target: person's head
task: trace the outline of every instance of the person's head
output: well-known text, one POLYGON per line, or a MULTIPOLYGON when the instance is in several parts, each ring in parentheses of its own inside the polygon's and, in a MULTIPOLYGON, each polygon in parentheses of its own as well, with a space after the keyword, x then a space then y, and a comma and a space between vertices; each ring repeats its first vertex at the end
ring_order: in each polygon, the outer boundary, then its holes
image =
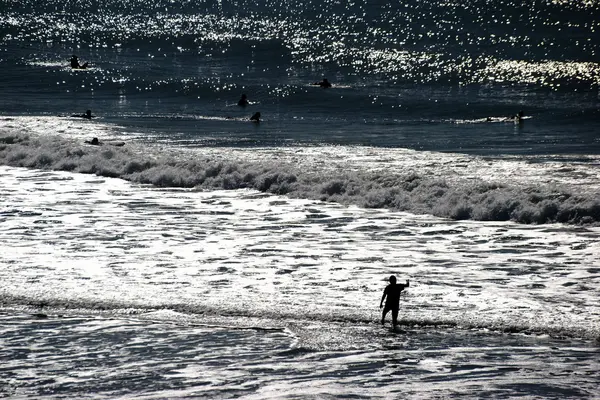
POLYGON ((391 284, 395 284, 396 282, 396 277, 393 275, 389 277, 389 281, 391 284))
POLYGON ((94 145, 98 145, 99 143, 99 142, 98 138, 94 137, 91 141, 91 144, 94 145))
POLYGON ((245 100, 246 98, 247 100, 247 95, 246 94, 242 94, 241 97, 241 99, 245 100))
POLYGON ((518 112, 518 116, 521 117, 525 116, 524 115, 524 113, 522 110, 518 112))

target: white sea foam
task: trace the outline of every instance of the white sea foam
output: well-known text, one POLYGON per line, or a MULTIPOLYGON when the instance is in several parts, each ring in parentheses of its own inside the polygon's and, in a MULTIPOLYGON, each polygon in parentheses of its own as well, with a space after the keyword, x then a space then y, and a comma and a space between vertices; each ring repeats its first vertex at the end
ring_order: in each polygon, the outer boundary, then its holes
POLYGON ((1 396, 27 398, 80 398, 93 393, 96 398, 139 398, 232 397, 255 399, 337 398, 360 396, 368 385, 370 398, 426 398, 483 393, 493 396, 518 396, 525 390, 574 397, 597 396, 598 363, 593 342, 598 337, 599 229, 552 224, 530 226, 506 222, 454 221, 435 217, 282 197, 247 189, 208 191, 134 184, 122 180, 61 171, 4 167, 0 167, 0 269, 0 320, 0 356, 7 362, 0 368, 1 396), (379 299, 389 273, 412 282, 400 301, 403 332, 394 334, 379 326, 379 299))
MULTIPOLYGON (((231 325, 230 316, 268 320, 264 327, 293 327, 292 321, 337 322, 369 324, 378 319, 377 305, 385 279, 391 272, 413 280, 404 303, 403 323, 410 326, 445 326, 592 338, 599 334, 596 322, 600 314, 597 300, 599 246, 597 229, 556 225, 527 226, 507 222, 491 223, 446 220, 430 216, 342 206, 338 204, 265 195, 253 190, 200 191, 133 185, 122 180, 62 172, 49 172, 2 167, 2 244, 7 250, 0 260, 5 272, 0 291, 4 304, 99 311, 132 309, 144 311, 165 310, 204 317, 206 323, 231 325)), ((305 337, 306 328, 299 325, 299 335, 308 347, 336 345, 313 333, 305 337)))
POLYGON ((164 187, 195 187, 201 189, 251 189, 293 197, 337 202, 371 208, 383 208, 427 214, 461 220, 466 219, 499 221, 508 220, 527 223, 555 222, 597 224, 600 218, 598 158, 593 156, 486 158, 444 153, 418 152, 410 150, 339 146, 257 148, 206 147, 183 148, 164 141, 147 145, 134 136, 127 137, 113 126, 61 118, 41 118, 15 117, 2 119, 0 129, 2 135, 1 162, 7 165, 90 173, 107 177, 119 177, 134 182, 164 187), (95 135, 105 142, 104 146, 84 146, 83 140, 95 135), (129 143, 123 147, 110 146, 110 140, 124 140, 129 143))

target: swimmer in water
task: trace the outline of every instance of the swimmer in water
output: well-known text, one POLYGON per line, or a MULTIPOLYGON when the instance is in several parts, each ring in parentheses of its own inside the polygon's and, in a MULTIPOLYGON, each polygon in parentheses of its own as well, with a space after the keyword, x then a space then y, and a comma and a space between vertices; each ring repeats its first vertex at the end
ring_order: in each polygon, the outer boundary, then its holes
POLYGON ((261 113, 259 112, 257 112, 250 117, 250 121, 257 123, 261 122, 260 121, 261 113))
POLYGON ((91 119, 94 117, 91 112, 91 110, 85 110, 87 111, 83 114, 78 114, 70 116, 72 117, 83 118, 87 119, 91 119))
POLYGON ((319 86, 323 88, 328 88, 332 87, 332 84, 329 82, 327 78, 323 78, 320 82, 316 82, 312 84, 318 86, 319 86))
POLYGON ((247 101, 247 96, 246 94, 242 94, 240 99, 237 104, 239 105, 237 106, 246 107, 249 103, 248 99, 247 101))
POLYGON ((519 123, 523 121, 524 117, 524 113, 521 109, 514 118, 515 122, 517 122, 519 123))
POLYGON ((85 69, 88 67, 88 63, 80 64, 79 63, 78 57, 76 55, 72 55, 71 59, 70 60, 71 68, 74 69, 85 69))

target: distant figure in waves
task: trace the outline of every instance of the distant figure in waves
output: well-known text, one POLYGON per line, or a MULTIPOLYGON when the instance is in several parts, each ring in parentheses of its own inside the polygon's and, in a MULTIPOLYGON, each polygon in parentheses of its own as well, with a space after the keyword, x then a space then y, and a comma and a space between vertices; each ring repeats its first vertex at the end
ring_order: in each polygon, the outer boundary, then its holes
POLYGON ((87 62, 83 64, 79 64, 79 61, 77 56, 73 54, 70 60, 71 68, 74 69, 86 69, 88 66, 88 62, 87 62))
POLYGON ((514 120, 516 123, 520 123, 523 122, 524 117, 524 113, 521 109, 514 118, 514 120))
POLYGON ((83 114, 77 114, 71 115, 71 117, 80 118, 91 119, 96 116, 92 115, 91 110, 85 110, 87 111, 83 114))
POLYGON ((328 88, 332 87, 332 85, 328 80, 327 78, 323 78, 320 82, 316 82, 312 84, 315 85, 319 86, 323 88, 328 88))
POLYGON ((486 118, 486 122, 512 122, 517 123, 519 124, 523 122, 524 118, 524 113, 523 111, 519 111, 515 116, 507 117, 488 117, 486 118))
MULTIPOLYGON (((100 146, 104 144, 104 143, 99 141, 97 137, 95 137, 88 141, 85 141, 85 144, 100 146)), ((110 141, 112 142, 108 142, 105 144, 110 145, 120 147, 125 145, 125 142, 119 141, 110 141)))
POLYGON ((508 117, 504 119, 504 121, 509 122, 513 122, 516 124, 520 124, 523 122, 524 118, 524 113, 523 111, 519 111, 517 114, 511 117, 508 117))
POLYGON ((87 111, 83 114, 79 114, 71 115, 71 117, 83 118, 87 119, 91 119, 96 116, 94 116, 92 115, 91 110, 85 110, 87 111))
POLYGON ((261 113, 259 112, 257 112, 250 117, 250 121, 257 123, 260 123, 261 113))
POLYGON ((249 103, 248 99, 247 101, 247 96, 246 94, 242 94, 240 99, 237 104, 239 105, 237 106, 246 107, 249 103))
POLYGON ((409 287, 409 280, 407 279, 405 284, 396 284, 396 277, 392 275, 389 279, 390 284, 385 288, 380 304, 380 308, 383 308, 383 301, 386 300, 385 304, 385 308, 383 309, 381 322, 383 326, 385 323, 385 318, 387 314, 390 310, 392 311, 393 327, 396 328, 397 324, 397 320, 399 309, 399 305, 400 295, 403 290, 407 287, 409 287))

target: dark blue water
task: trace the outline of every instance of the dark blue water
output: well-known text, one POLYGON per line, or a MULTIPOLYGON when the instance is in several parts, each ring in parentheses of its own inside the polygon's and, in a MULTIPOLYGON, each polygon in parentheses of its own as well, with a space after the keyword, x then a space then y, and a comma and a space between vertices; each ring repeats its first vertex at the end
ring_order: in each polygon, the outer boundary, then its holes
POLYGON ((483 154, 595 154, 599 153, 600 14, 596 3, 576 1, 561 5, 543 1, 470 1, 457 3, 428 1, 349 3, 330 1, 221 1, 105 1, 29 1, 0 3, 0 112, 5 115, 69 115, 90 109, 103 120, 146 135, 177 138, 193 144, 211 136, 213 145, 355 144, 483 154), (72 71, 67 63, 73 53, 92 65, 88 71, 72 71), (259 129, 244 120, 258 110, 264 119, 259 129), (310 84, 326 76, 335 86, 326 90, 310 84), (519 124, 503 120, 522 110, 528 118, 519 124), (252 104, 244 108, 235 105, 242 93, 247 94, 252 104))

